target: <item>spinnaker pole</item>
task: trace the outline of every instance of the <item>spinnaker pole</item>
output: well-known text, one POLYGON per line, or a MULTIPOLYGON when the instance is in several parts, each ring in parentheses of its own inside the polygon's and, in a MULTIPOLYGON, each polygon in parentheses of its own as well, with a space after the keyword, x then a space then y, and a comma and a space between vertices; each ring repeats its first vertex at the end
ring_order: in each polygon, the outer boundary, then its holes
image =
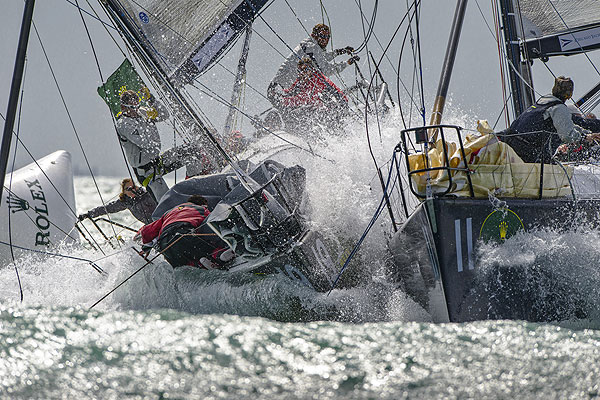
MULTIPOLYGON (((467 4, 467 0, 458 0, 457 3, 445 56, 438 87, 430 121, 430 125, 440 125, 441 121, 453 68, 464 18, 467 4)), ((439 131, 436 129, 431 135, 431 142, 435 142, 439 131)))
POLYGON ((2 195, 10 150, 12 135, 19 98, 19 93, 21 86, 29 37, 35 0, 26 0, 23 16, 15 63, 5 121, 0 151, 0 203, 1 205, 2 195))

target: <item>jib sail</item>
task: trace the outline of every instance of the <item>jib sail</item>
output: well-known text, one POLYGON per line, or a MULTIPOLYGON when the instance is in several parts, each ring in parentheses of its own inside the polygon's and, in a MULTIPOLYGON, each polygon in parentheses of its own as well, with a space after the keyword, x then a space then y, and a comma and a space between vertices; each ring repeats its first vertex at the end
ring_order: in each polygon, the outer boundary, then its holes
POLYGON ((206 70, 229 46, 255 17, 268 0, 107 0, 106 4, 113 9, 131 33, 144 47, 147 53, 163 71, 170 78, 182 84, 186 83, 206 70))

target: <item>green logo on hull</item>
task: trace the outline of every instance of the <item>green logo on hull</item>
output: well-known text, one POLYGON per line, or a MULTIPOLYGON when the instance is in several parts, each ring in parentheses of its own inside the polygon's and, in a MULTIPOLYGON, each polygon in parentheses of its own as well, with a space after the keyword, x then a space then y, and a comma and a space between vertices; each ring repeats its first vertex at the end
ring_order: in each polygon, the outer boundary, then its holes
POLYGON ((480 239, 486 241, 495 241, 499 243, 503 242, 508 238, 516 233, 520 230, 524 230, 524 226, 522 221, 518 215, 513 211, 505 208, 505 209, 496 210, 487 216, 482 225, 480 232, 480 239))

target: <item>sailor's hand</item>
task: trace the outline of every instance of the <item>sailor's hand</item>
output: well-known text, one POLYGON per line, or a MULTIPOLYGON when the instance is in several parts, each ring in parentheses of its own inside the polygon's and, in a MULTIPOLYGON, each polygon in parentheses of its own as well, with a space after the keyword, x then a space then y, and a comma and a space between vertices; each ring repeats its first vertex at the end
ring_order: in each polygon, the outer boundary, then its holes
POLYGON ((144 107, 143 110, 144 113, 147 120, 155 120, 157 119, 159 114, 157 110, 154 108, 148 108, 144 107))
POLYGON ((143 100, 153 100, 153 96, 150 92, 150 91, 146 86, 142 86, 140 90, 141 95, 143 100))
POLYGON ((359 61, 360 59, 360 57, 356 55, 352 57, 346 62, 350 65, 351 65, 359 61))
POLYGON ((136 241, 141 241, 142 237, 140 232, 138 232, 134 235, 133 240, 136 241))
POLYGON ((89 218, 89 217, 88 213, 83 213, 85 214, 81 214, 77 217, 78 219, 78 221, 83 221, 85 219, 89 218))
POLYGON ((600 133, 593 133, 586 135, 585 138, 586 141, 591 143, 598 142, 600 141, 600 133))
POLYGON ((557 148, 557 152, 562 153, 564 154, 568 152, 568 144, 562 144, 557 148))
POLYGON ((346 46, 345 48, 336 49, 336 55, 340 55, 345 54, 352 55, 354 48, 350 46, 346 46))

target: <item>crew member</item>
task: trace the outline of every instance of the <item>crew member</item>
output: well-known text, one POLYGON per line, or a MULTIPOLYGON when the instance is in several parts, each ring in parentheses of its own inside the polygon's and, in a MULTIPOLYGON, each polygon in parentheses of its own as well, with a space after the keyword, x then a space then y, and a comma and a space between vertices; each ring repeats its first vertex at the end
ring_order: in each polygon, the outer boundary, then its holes
POLYGON ((326 77, 318 72, 313 63, 310 57, 306 56, 301 59, 298 64, 298 77, 289 89, 284 89, 283 93, 279 98, 279 108, 282 112, 282 116, 286 123, 301 125, 305 119, 317 119, 321 122, 334 126, 348 113, 348 100, 342 91, 338 88, 326 77))
POLYGON ((120 97, 122 112, 116 123, 117 132, 127 159, 140 183, 147 188, 157 202, 169 188, 163 179, 158 163, 161 146, 160 135, 155 123, 169 118, 169 114, 162 104, 152 96, 147 88, 143 87, 141 91, 152 108, 140 107, 140 99, 137 93, 131 90, 124 91, 120 97))
POLYGON ((152 214, 155 209, 157 204, 152 195, 141 187, 137 187, 133 181, 129 178, 124 178, 121 183, 121 192, 118 199, 105 205, 94 208, 85 213, 78 216, 79 221, 89 218, 95 218, 103 215, 115 213, 128 209, 135 218, 145 224, 153 223, 152 214))
POLYGON ((570 111, 565 104, 565 101, 572 97, 574 86, 572 79, 560 76, 555 79, 555 83, 551 94, 542 97, 518 117, 505 132, 499 135, 501 139, 511 146, 520 157, 526 162, 541 162, 543 157, 544 162, 549 162, 562 142, 571 143, 584 139, 590 142, 600 138, 599 134, 593 134, 588 130, 574 124, 570 111))
POLYGON ((323 24, 319 24, 314 27, 310 36, 302 41, 285 60, 280 67, 270 84, 267 91, 267 97, 276 109, 280 106, 280 98, 283 93, 284 89, 289 89, 298 78, 298 62, 304 57, 310 57, 314 63, 314 67, 324 76, 329 76, 336 72, 341 73, 347 66, 352 64, 359 60, 359 56, 354 56, 346 61, 337 63, 333 61, 335 57, 344 54, 352 55, 354 49, 350 46, 330 52, 326 51, 326 47, 329 42, 330 36, 330 30, 328 26, 323 24))
POLYGON ((135 238, 141 238, 142 242, 147 245, 157 239, 156 245, 166 259, 174 268, 186 265, 202 267, 209 269, 218 267, 233 258, 233 251, 225 250, 224 243, 213 233, 201 230, 201 225, 209 214, 208 204, 205 198, 199 195, 191 195, 187 202, 175 207, 166 213, 159 219, 141 228, 135 238))

